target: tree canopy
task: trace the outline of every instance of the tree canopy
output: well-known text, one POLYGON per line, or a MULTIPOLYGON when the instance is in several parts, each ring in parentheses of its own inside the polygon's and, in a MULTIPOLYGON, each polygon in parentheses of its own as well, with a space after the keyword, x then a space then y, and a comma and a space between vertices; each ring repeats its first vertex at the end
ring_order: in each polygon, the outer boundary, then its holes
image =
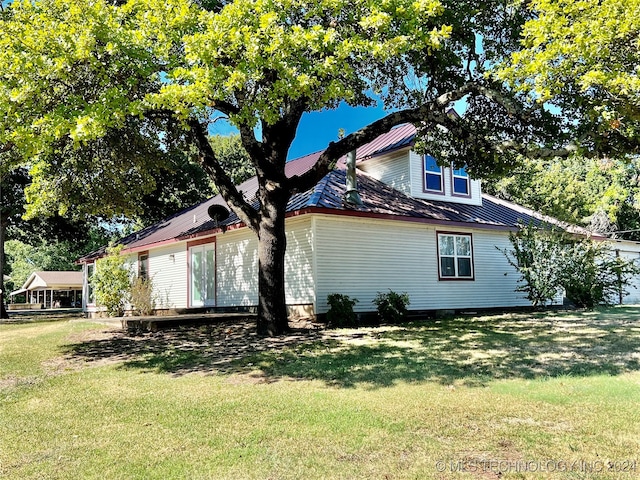
MULTIPOLYGON (((582 10, 570 8, 573 2, 545 1, 507 3, 502 0, 354 0, 349 2, 278 0, 193 1, 183 0, 15 0, 0 19, 0 148, 16 150, 31 161, 33 178, 51 179, 51 172, 74 172, 96 192, 94 206, 114 212, 131 204, 129 196, 153 190, 151 172, 172 148, 194 149, 201 165, 239 218, 258 235, 259 281, 258 329, 263 333, 279 333, 287 329, 284 290, 284 220, 287 201, 294 192, 310 189, 340 157, 401 123, 416 123, 423 147, 442 160, 466 166, 472 175, 483 176, 505 172, 523 155, 552 156, 571 152, 576 141, 593 153, 634 152, 638 145, 635 131, 620 128, 637 120, 637 90, 616 89, 614 81, 587 84, 563 80, 566 69, 555 70, 559 59, 572 57, 567 52, 538 64, 538 52, 551 52, 571 25, 597 11, 596 2, 584 1, 582 10), (329 145, 309 172, 288 179, 283 172, 287 155, 303 113, 335 107, 342 102, 355 106, 369 106, 379 97, 391 113, 329 145), (221 114, 235 125, 258 178, 257 210, 243 198, 208 140, 208 124, 221 114), (546 42, 534 32, 554 28, 545 18, 560 18, 565 7, 574 15, 558 25, 559 35, 546 42), (540 65, 552 84, 547 91, 536 92, 535 66, 540 65), (564 117, 549 112, 538 101, 553 101, 567 112, 564 117), (465 100, 465 114, 457 118, 447 114, 452 103, 465 100), (621 124, 599 120, 615 113, 621 124)), ((626 46, 631 56, 613 64, 625 68, 633 58, 635 24, 620 24, 624 38, 603 37, 603 44, 626 46)), ((631 17, 637 2, 608 1, 606 15, 631 17)), ((585 60, 584 42, 573 42, 576 65, 585 60)))
POLYGON ((535 101, 554 105, 562 109, 573 136, 588 151, 595 151, 614 157, 640 153, 638 138, 640 134, 640 76, 638 40, 640 36, 640 0, 532 0, 528 5, 534 17, 524 24, 522 38, 522 46, 503 62, 497 76, 510 82, 520 91, 530 94, 535 101))
POLYGON ((640 171, 637 158, 628 162, 617 159, 586 158, 577 156, 557 159, 526 159, 512 171, 509 176, 484 182, 483 189, 487 192, 566 222, 585 227, 595 232, 610 233, 619 238, 636 240, 640 238, 640 231, 636 231, 640 226, 640 171))

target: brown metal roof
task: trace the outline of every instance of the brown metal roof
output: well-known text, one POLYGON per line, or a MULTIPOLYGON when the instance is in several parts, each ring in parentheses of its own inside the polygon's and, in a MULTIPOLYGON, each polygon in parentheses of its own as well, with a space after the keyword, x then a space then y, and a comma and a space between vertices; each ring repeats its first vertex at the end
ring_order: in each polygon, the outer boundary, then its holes
MULTIPOLYGON (((514 229, 520 224, 547 222, 577 233, 586 234, 586 230, 565 224, 512 203, 484 194, 481 206, 438 201, 428 201, 411 197, 358 171, 359 191, 364 204, 356 208, 344 204, 345 182, 344 162, 340 160, 336 169, 328 174, 311 190, 293 195, 287 207, 289 213, 321 209, 338 213, 362 216, 375 216, 433 223, 474 225, 478 227, 514 229)), ((232 211, 226 220, 216 223, 208 215, 207 210, 212 205, 221 205, 228 208, 223 198, 218 195, 199 204, 186 209, 164 220, 120 240, 127 249, 140 251, 152 246, 156 246, 212 232, 217 228, 241 224, 238 218, 232 211)), ((401 125, 357 150, 357 158, 361 161, 373 156, 413 146, 416 131, 414 125, 401 125)), ((322 152, 317 152, 286 163, 285 174, 290 177, 304 173, 315 164, 322 152)), ((257 203, 255 196, 258 186, 257 178, 253 177, 238 186, 247 201, 257 203)), ((104 255, 105 247, 82 257, 79 261, 89 261, 104 255)))
POLYGON ((388 133, 381 135, 375 140, 357 150, 357 160, 364 160, 375 156, 412 146, 415 140, 416 130, 412 124, 406 124, 392 128, 388 133))

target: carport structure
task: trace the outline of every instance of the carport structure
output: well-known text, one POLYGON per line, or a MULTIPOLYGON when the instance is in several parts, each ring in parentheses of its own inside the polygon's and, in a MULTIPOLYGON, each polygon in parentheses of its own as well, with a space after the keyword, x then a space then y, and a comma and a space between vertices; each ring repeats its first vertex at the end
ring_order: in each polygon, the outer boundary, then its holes
POLYGON ((25 295, 26 303, 16 303, 12 301, 8 308, 13 309, 28 308, 36 309, 41 308, 49 308, 76 307, 82 305, 82 272, 68 271, 39 271, 31 274, 21 289, 14 291, 9 294, 12 299, 19 295, 25 295))

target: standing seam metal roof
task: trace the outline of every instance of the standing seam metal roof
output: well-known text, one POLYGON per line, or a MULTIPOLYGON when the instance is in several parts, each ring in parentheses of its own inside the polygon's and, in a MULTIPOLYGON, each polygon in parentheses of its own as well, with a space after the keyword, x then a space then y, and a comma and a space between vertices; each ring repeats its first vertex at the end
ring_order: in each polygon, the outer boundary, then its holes
MULTIPOLYGON (((564 224, 555 219, 541 215, 518 205, 484 194, 482 206, 440 201, 430 201, 411 197, 359 171, 357 172, 359 191, 364 205, 356 207, 344 204, 345 180, 344 159, 341 160, 334 171, 330 172, 310 190, 293 195, 287 206, 288 213, 314 208, 356 213, 360 215, 378 216, 382 215, 419 221, 457 224, 461 223, 480 226, 513 229, 522 224, 547 222, 580 234, 587 234, 586 230, 564 224)), ((239 219, 232 211, 226 220, 217 223, 210 219, 206 210, 212 205, 221 205, 228 208, 221 194, 175 214, 162 221, 124 238, 119 242, 129 249, 142 250, 148 247, 213 231, 220 227, 241 224, 239 219)), ((358 161, 363 161, 373 156, 413 146, 416 132, 414 125, 400 125, 357 150, 358 161)), ((285 172, 288 177, 304 173, 315 164, 322 152, 316 152, 286 163, 285 172)), ((258 186, 257 178, 253 177, 238 186, 247 201, 257 206, 255 196, 258 186)), ((105 247, 78 260, 86 261, 101 257, 105 252, 105 247)))

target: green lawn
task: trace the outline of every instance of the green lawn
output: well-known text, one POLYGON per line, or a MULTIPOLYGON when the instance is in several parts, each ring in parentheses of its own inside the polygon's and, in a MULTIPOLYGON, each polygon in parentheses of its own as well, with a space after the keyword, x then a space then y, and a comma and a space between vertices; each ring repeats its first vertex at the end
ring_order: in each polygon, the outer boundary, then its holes
POLYGON ((185 328, 131 336, 101 325, 63 321, 0 326, 0 479, 94 479, 212 479, 361 478, 384 479, 477 478, 640 478, 640 307, 618 307, 599 311, 462 317, 396 327, 319 331, 277 339, 256 339, 251 325, 239 323, 197 328, 185 328))

